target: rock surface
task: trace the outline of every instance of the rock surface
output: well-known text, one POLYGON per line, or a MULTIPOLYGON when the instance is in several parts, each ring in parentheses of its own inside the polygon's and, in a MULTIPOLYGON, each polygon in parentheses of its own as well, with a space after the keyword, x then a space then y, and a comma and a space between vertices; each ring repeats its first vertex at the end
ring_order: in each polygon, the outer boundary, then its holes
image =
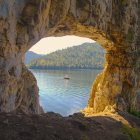
POLYGON ((71 116, 67 117, 63 117, 58 114, 53 113, 49 113, 41 115, 27 115, 19 113, 15 114, 9 113, 8 114, 0 113, 0 137, 4 140, 58 140, 110 140, 129 140, 134 139, 139 140, 140 136, 140 132, 138 128, 136 127, 140 127, 140 119, 130 116, 125 115, 123 120, 116 120, 120 116, 115 114, 111 117, 106 115, 102 116, 101 115, 99 116, 85 117, 81 114, 75 114, 71 116), (126 127, 130 129, 134 130, 135 135, 131 135, 131 133, 129 134, 125 128, 126 127), (124 119, 129 122, 130 127, 126 124, 122 123, 124 119))
POLYGON ((77 35, 91 38, 99 42, 107 51, 105 69, 97 78, 92 89, 89 101, 88 108, 92 108, 96 112, 107 110, 117 109, 125 111, 140 111, 140 15, 140 0, 71 0, 6 0, 0 0, 0 74, 0 111, 4 112, 8 112, 19 109, 24 111, 27 113, 40 113, 40 107, 38 101, 38 90, 36 82, 32 75, 25 67, 22 60, 24 57, 24 53, 43 37, 48 36, 77 35))

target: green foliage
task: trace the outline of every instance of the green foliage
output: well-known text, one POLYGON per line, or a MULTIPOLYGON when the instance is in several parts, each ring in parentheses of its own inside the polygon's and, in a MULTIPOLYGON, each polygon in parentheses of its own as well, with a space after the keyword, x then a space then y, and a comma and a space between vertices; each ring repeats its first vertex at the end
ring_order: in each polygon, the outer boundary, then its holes
POLYGON ((121 0, 122 4, 125 5, 127 4, 128 0, 121 0))
POLYGON ((81 137, 81 140, 89 140, 88 136, 84 135, 81 137))
POLYGON ((134 111, 130 111, 130 115, 131 114, 135 116, 140 118, 140 112, 134 111))
POLYGON ((125 134, 128 136, 129 140, 140 140, 140 128, 133 128, 126 125, 124 125, 123 128, 124 135, 125 134))
POLYGON ((129 40, 129 42, 133 40, 134 38, 134 33, 133 29, 129 29, 128 34, 126 36, 126 42, 128 42, 129 40))
POLYGON ((65 49, 57 51, 47 55, 35 60, 31 61, 28 66, 29 68, 38 69, 91 69, 95 68, 98 69, 102 69, 105 61, 104 58, 104 56, 105 52, 101 46, 96 43, 84 43, 84 44, 77 46, 72 47, 65 49))

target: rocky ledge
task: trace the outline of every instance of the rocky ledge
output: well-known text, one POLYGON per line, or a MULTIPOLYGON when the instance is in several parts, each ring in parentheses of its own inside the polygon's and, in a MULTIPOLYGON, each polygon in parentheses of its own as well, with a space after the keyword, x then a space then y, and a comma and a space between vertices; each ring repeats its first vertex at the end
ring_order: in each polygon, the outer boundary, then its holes
MULTIPOLYGON (((104 69, 102 73, 98 75, 92 87, 88 105, 89 108, 93 109, 96 114, 110 108, 127 112, 140 112, 140 46, 140 0, 0 0, 0 112, 11 112, 15 110, 20 110, 26 113, 38 114, 42 112, 42 110, 39 104, 39 99, 37 82, 32 73, 27 69, 23 63, 24 55, 30 48, 42 38, 52 36, 74 35, 91 38, 101 44, 106 51, 106 61, 104 69)), ((45 45, 49 48, 49 43, 45 45)))
POLYGON ((0 116, 0 139, 5 140, 106 140, 139 140, 140 138, 140 119, 133 116, 127 114, 123 114, 120 112, 121 113, 111 114, 101 114, 94 116, 86 117, 85 118, 83 114, 79 113, 73 115, 68 117, 62 117, 61 115, 54 113, 48 113, 40 115, 26 115, 22 113, 1 113, 0 116))

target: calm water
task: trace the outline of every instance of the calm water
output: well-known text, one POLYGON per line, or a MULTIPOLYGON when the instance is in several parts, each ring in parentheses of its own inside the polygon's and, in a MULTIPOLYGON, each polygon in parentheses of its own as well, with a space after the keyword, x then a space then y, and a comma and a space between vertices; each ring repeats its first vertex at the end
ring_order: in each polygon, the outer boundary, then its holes
POLYGON ((94 81, 97 74, 101 72, 100 70, 76 70, 72 71, 52 70, 31 70, 34 74, 37 80, 40 91, 39 90, 40 98, 40 103, 46 112, 54 112, 59 113, 64 116, 67 116, 74 113, 79 111, 80 109, 84 108, 87 104, 90 91, 93 81, 94 81), (71 79, 69 80, 64 80, 64 76, 66 75, 69 75, 71 79))

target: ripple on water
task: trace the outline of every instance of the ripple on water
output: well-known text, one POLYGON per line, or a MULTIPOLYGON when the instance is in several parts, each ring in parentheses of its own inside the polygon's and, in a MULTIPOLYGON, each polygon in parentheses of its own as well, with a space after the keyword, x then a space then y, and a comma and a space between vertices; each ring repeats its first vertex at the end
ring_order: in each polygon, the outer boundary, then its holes
POLYGON ((58 113, 59 113, 64 116, 67 116, 76 112, 85 107, 88 101, 88 99, 91 87, 94 80, 96 76, 100 71, 99 70, 85 71, 58 71, 36 70, 32 70, 37 80, 39 88, 40 100, 40 102, 45 111, 52 111, 58 113), (70 76, 72 78, 69 80, 64 80, 63 78, 66 74, 70 76))

